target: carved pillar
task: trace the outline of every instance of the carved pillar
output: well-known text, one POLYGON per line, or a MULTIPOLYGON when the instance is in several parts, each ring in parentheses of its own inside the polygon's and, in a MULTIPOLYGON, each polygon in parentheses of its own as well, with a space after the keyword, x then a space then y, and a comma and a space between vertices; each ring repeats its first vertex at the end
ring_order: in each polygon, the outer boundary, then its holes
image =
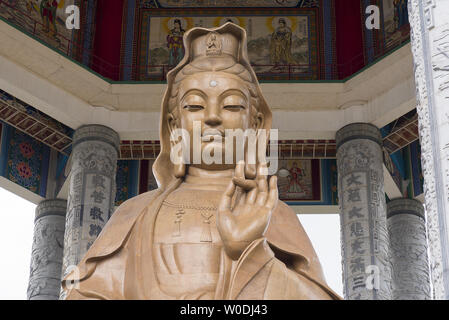
POLYGON ((337 150, 338 186, 342 237, 343 277, 345 298, 351 300, 368 300, 391 299, 391 271, 388 254, 388 237, 386 223, 386 207, 383 180, 382 139, 379 129, 371 124, 361 123, 356 123, 345 126, 336 133, 337 150))
POLYGON ((426 300, 430 299, 430 290, 429 267, 427 255, 427 242, 424 209, 423 206, 419 201, 411 199, 401 198, 390 201, 387 205, 387 220, 392 267, 393 297, 394 300, 426 300))
POLYGON ((67 203, 65 200, 55 199, 51 200, 43 200, 36 208, 34 234, 30 272, 29 284, 27 292, 27 296, 29 300, 57 300, 59 297, 59 293, 61 286, 61 273, 63 254, 65 219, 67 203))
POLYGON ((409 18, 411 26, 411 45, 413 53, 415 72, 415 79, 417 94, 417 114, 418 112, 424 183, 424 189, 431 264, 431 274, 433 286, 433 294, 435 299, 449 299, 449 175, 449 113, 447 109, 449 97, 449 0, 409 0, 409 18))
POLYGON ((107 127, 98 125, 86 125, 77 129, 74 135, 67 211, 66 228, 64 243, 64 262, 63 267, 64 277, 72 267, 77 265, 102 230, 112 213, 116 190, 115 181, 119 141, 118 133, 107 127))

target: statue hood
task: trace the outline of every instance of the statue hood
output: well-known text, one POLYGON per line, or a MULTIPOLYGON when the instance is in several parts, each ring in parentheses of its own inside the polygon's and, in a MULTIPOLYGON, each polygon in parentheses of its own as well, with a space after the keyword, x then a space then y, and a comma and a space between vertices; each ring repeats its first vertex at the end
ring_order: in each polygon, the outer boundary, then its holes
POLYGON ((250 73, 251 81, 255 86, 259 100, 258 110, 264 115, 264 128, 267 133, 267 140, 272 121, 272 114, 263 96, 255 73, 250 64, 247 52, 247 40, 246 31, 242 28, 229 22, 218 28, 209 29, 197 27, 191 29, 185 33, 183 38, 185 50, 185 56, 179 64, 167 74, 167 85, 162 102, 160 118, 160 143, 161 147, 160 152, 153 166, 153 173, 157 181, 159 188, 166 189, 176 178, 174 174, 174 166, 170 158, 171 145, 170 140, 170 132, 168 122, 170 96, 177 74, 187 65, 193 61, 202 60, 203 65, 207 59, 208 71, 212 70, 219 71, 221 61, 228 59, 232 59, 243 66, 250 73), (217 43, 220 48, 213 52, 208 52, 207 43, 211 34, 218 35, 217 43))

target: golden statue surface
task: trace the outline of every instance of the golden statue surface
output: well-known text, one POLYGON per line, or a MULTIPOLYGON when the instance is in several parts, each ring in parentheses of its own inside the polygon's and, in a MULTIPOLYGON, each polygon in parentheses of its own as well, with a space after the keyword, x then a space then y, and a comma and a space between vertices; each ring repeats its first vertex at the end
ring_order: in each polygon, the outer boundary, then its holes
POLYGON ((63 282, 66 299, 330 299, 340 299, 326 284, 319 261, 309 239, 292 209, 278 199, 276 175, 267 180, 265 162, 250 163, 247 153, 242 160, 235 153, 231 161, 213 162, 186 162, 186 158, 195 159, 195 130, 200 130, 201 140, 196 146, 201 152, 208 149, 225 149, 225 143, 221 142, 227 130, 271 130, 271 112, 263 96, 247 55, 245 30, 231 23, 215 29, 193 28, 184 34, 185 57, 167 76, 168 85, 162 102, 160 126, 161 151, 152 169, 160 188, 129 199, 118 208, 78 266, 78 275, 69 274, 63 282), (187 152, 179 154, 173 152, 176 145, 172 136, 179 128, 184 132, 180 142, 187 152), (73 281, 80 281, 73 287, 67 285, 73 281))

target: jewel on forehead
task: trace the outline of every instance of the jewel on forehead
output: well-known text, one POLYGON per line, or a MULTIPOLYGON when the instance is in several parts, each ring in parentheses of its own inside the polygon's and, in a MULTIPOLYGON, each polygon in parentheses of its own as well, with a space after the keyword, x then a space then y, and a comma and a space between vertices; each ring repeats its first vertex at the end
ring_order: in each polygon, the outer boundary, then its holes
POLYGON ((217 81, 213 80, 210 81, 210 86, 212 87, 216 87, 218 83, 217 81))

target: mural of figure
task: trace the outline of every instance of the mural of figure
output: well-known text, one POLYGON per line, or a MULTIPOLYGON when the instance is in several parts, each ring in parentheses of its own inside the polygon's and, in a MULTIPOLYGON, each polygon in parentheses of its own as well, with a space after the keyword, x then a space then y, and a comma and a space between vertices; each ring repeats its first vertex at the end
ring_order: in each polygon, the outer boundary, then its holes
POLYGON ((296 162, 293 162, 292 167, 289 171, 290 175, 290 183, 288 191, 294 193, 299 193, 303 191, 300 181, 305 175, 304 170, 298 167, 296 162))
POLYGON ((407 0, 394 0, 393 2, 395 11, 394 18, 396 29, 397 30, 401 28, 404 25, 408 23, 408 15, 407 0))
POLYGON ((26 7, 28 14, 31 14, 33 9, 33 4, 34 6, 33 1, 35 0, 27 0, 26 5, 26 7))
POLYGON ((182 28, 181 19, 174 19, 174 28, 170 30, 170 32, 167 36, 167 46, 169 49, 169 66, 175 66, 180 62, 184 56, 183 36, 186 31, 182 28))
POLYGON ((408 10, 408 1, 406 0, 401 0, 402 6, 402 25, 408 24, 409 23, 408 10))
POLYGON ((56 16, 56 11, 58 6, 58 2, 55 0, 42 0, 41 4, 40 5, 40 13, 44 27, 44 32, 50 32, 50 23, 53 27, 53 32, 55 36, 57 35, 56 16))
POLYGON ((270 55, 271 63, 276 65, 283 64, 296 64, 291 54, 292 44, 292 31, 290 27, 288 27, 284 18, 280 18, 278 21, 279 26, 276 29, 271 36, 270 51, 270 55))

